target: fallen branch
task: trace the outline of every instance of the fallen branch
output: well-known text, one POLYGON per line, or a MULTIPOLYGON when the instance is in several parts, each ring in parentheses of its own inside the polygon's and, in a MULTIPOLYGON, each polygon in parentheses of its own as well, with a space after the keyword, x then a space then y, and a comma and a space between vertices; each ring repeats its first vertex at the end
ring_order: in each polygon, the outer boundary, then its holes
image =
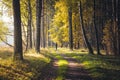
POLYGON ((5 40, 0 37, 0 40, 6 44, 7 45, 11 47, 15 47, 14 46, 5 41, 3 41, 5 40))

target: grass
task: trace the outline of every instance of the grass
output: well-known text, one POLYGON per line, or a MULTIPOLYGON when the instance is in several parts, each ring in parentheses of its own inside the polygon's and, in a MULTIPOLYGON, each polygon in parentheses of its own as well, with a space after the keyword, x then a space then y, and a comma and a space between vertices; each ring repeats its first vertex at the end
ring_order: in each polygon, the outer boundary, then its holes
POLYGON ((74 58, 84 65, 84 67, 89 73, 93 78, 95 80, 118 80, 120 77, 120 73, 119 75, 120 71, 120 57, 114 56, 102 56, 98 55, 100 56, 94 55, 77 55, 72 57, 74 58))
POLYGON ((46 49, 44 50, 43 48, 41 51, 42 54, 38 54, 33 50, 31 50, 25 53, 24 56, 24 61, 22 62, 14 62, 12 61, 13 49, 7 48, 0 48, 0 80, 35 80, 40 77, 41 73, 41 70, 43 70, 43 68, 49 64, 51 60, 47 57, 54 58, 55 58, 59 61, 57 62, 58 68, 58 75, 56 79, 57 80, 62 80, 64 79, 64 75, 66 72, 68 67, 68 63, 61 55, 61 54, 65 54, 67 56, 71 57, 75 59, 81 64, 83 65, 84 69, 86 69, 89 73, 89 74, 93 79, 94 80, 119 80, 120 76, 120 56, 110 56, 92 55, 88 54, 87 50, 83 49, 79 50, 75 50, 71 51, 69 49, 65 48, 58 48, 57 52, 56 50, 52 48, 46 49), (44 54, 45 56, 41 55, 44 54))
MULTIPOLYGON (((92 55, 88 54, 87 50, 83 49, 79 50, 75 50, 71 51, 69 49, 63 48, 58 48, 58 51, 54 51, 54 50, 52 51, 52 49, 49 49, 52 53, 53 51, 55 56, 58 52, 58 54, 64 54, 75 59, 81 64, 83 65, 84 69, 86 69, 91 77, 94 79, 92 80, 119 80, 120 78, 120 56, 111 56, 105 55, 104 51, 102 51, 102 54, 104 55, 92 55)), ((58 59, 63 59, 59 56, 56 56, 58 59)), ((62 80, 61 76, 60 78, 59 76, 60 79, 57 80, 62 80)))
POLYGON ((65 74, 67 70, 68 62, 65 60, 64 59, 61 55, 60 57, 60 54, 64 54, 75 59, 81 64, 83 65, 84 69, 86 69, 91 77, 94 79, 92 80, 119 80, 120 76, 120 56, 105 56, 104 50, 103 52, 102 50, 102 54, 104 54, 103 56, 101 55, 92 55, 88 54, 87 50, 83 49, 70 51, 69 49, 65 48, 58 48, 57 52, 55 49, 51 48, 45 50, 48 51, 43 53, 50 53, 46 55, 48 55, 54 57, 58 59, 58 75, 56 80, 63 80, 64 78, 64 74, 65 74))
POLYGON ((67 70, 68 66, 68 62, 66 60, 62 59, 60 61, 59 59, 57 63, 58 65, 58 75, 56 79, 57 80, 63 80, 64 78, 64 76, 67 70))
MULTIPOLYGON (((63 56, 61 56, 61 53, 64 53, 65 49, 59 48, 58 48, 57 52, 56 50, 52 48, 50 48, 46 49, 46 52, 44 52, 45 55, 53 57, 55 59, 57 59, 57 63, 56 63, 58 67, 56 79, 54 80, 64 80, 65 76, 64 75, 66 74, 68 67, 68 61, 63 58, 63 56), (45 54, 45 53, 49 53, 50 54, 45 54)), ((68 50, 67 48, 67 52, 70 52, 69 48, 68 50)))
POLYGON ((13 62, 12 57, 10 56, 14 55, 11 53, 13 53, 12 49, 6 48, 0 48, 0 80, 32 80, 30 79, 35 80, 41 75, 41 70, 50 63, 50 59, 40 54, 36 54, 34 50, 31 50, 26 53, 25 53, 24 57, 24 61, 22 62, 13 62))

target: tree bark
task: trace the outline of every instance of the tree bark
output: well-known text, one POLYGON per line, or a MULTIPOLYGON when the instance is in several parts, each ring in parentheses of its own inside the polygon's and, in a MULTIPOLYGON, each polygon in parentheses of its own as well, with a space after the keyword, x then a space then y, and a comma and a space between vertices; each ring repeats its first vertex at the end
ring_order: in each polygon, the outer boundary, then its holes
POLYGON ((45 36, 46 38, 45 31, 45 17, 44 12, 45 14, 44 10, 45 12, 44 0, 42 0, 42 45, 43 43, 42 47, 45 48, 46 47, 46 43, 45 36))
POLYGON ((40 32, 41 26, 40 28, 41 24, 41 16, 42 4, 42 0, 36 0, 36 44, 35 48, 36 52, 40 53, 40 32))
POLYGON ((118 9, 117 10, 118 22, 118 52, 117 52, 120 56, 120 5, 119 7, 120 3, 120 0, 118 0, 118 5, 117 3, 118 9))
POLYGON ((22 39, 21 26, 21 19, 20 6, 20 0, 13 0, 13 12, 14 16, 13 14, 14 18, 14 55, 13 59, 16 60, 23 60, 23 54, 22 43, 22 39))
POLYGON ((32 16, 31 5, 31 0, 28 0, 28 21, 27 34, 27 43, 26 50, 29 49, 33 48, 32 47, 32 22, 31 24, 32 20, 32 16))
POLYGON ((73 50, 73 38, 72 25, 72 10, 71 6, 68 10, 68 14, 69 20, 68 18, 69 22, 69 46, 70 50, 73 50))
POLYGON ((95 10, 96 9, 95 6, 96 8, 95 1, 95 0, 94 1, 94 19, 93 17, 94 21, 94 26, 95 30, 96 40, 97 50, 97 54, 100 55, 100 51, 99 44, 98 34, 98 30, 96 26, 96 20, 95 22, 96 18, 95 13, 96 15, 95 10))
POLYGON ((83 20, 82 7, 81 2, 80 0, 79 7, 80 19, 81 27, 84 40, 85 43, 88 49, 90 54, 93 54, 93 50, 89 42, 88 43, 88 38, 87 38, 84 26, 83 20))

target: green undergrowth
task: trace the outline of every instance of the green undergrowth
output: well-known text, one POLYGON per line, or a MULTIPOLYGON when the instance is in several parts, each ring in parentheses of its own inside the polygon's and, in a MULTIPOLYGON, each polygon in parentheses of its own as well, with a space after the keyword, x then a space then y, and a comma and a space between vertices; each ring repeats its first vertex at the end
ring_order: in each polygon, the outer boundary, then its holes
POLYGON ((10 48, 10 51, 7 47, 6 49, 0 49, 0 80, 37 80, 41 74, 41 70, 50 63, 50 59, 40 54, 35 53, 35 51, 33 50, 31 50, 25 53, 24 56, 24 60, 22 61, 18 61, 14 62, 16 61, 13 62, 12 55, 14 54, 12 54, 13 52, 10 48))
POLYGON ((94 55, 74 55, 73 58, 77 59, 79 62, 83 64, 85 69, 88 70, 89 74, 90 72, 90 76, 92 76, 94 80, 118 80, 120 77, 120 73, 119 75, 120 71, 120 57, 114 56, 108 56, 94 55))
POLYGON ((103 52, 104 55, 92 55, 88 54, 87 50, 83 49, 70 51, 69 49, 65 48, 58 48, 57 52, 55 49, 51 48, 45 50, 47 51, 43 53, 48 53, 47 55, 51 56, 52 57, 58 59, 58 65, 59 63, 58 72, 58 76, 56 80, 60 80, 64 79, 64 75, 67 69, 68 62, 65 60, 64 59, 61 55, 60 57, 61 54, 65 54, 66 56, 71 57, 75 59, 81 64, 82 64, 84 69, 86 69, 86 72, 87 70, 89 74, 93 79, 94 80, 119 80, 120 78, 120 56, 110 56, 104 54, 104 51, 103 52), (64 67, 60 67, 60 64, 63 64, 64 67))
MULTIPOLYGON (((113 56, 105 55, 104 51, 101 51, 103 55, 94 55, 88 54, 87 50, 83 49, 70 51, 69 49, 65 48, 58 48, 58 50, 56 51, 53 49, 49 49, 49 51, 53 53, 52 56, 53 54, 56 58, 61 59, 62 59, 60 55, 59 57, 60 54, 64 54, 69 57, 71 57, 75 59, 81 64, 82 64, 84 69, 86 69, 86 72, 87 70, 89 74, 93 79, 94 80, 119 80, 120 78, 120 56, 113 56)), ((61 76, 59 80, 63 80, 61 78, 61 76)))

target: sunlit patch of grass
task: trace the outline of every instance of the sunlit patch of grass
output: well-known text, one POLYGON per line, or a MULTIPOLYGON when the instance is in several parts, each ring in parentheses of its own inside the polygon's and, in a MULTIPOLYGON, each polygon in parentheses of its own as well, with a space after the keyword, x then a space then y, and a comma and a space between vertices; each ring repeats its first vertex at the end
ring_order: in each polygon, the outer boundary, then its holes
POLYGON ((59 55, 54 56, 58 59, 63 59, 63 57, 59 55))
POLYGON ((56 80, 64 80, 64 76, 66 72, 68 67, 68 63, 66 59, 65 61, 64 59, 60 54, 62 53, 58 48, 57 52, 54 48, 50 48, 45 50, 49 51, 48 52, 48 53, 44 55, 47 55, 53 57, 53 59, 57 59, 58 60, 56 64, 58 65, 57 75, 56 80))
POLYGON ((84 55, 76 56, 78 55, 72 57, 76 59, 79 61, 79 62, 83 64, 84 68, 88 70, 91 76, 96 80, 118 80, 119 76, 120 76, 119 71, 120 73, 120 57, 114 56, 102 56, 98 55, 100 56, 96 55, 84 55))
POLYGON ((57 62, 58 66, 58 75, 56 79, 57 80, 63 80, 64 78, 64 76, 67 70, 68 66, 68 62, 67 61, 62 59, 63 60, 60 60, 57 62))
POLYGON ((57 66, 61 66, 59 67, 67 65, 69 63, 65 60, 59 60, 57 64, 59 65, 57 66))
POLYGON ((0 62, 0 80, 32 80, 30 79, 35 80, 41 75, 41 70, 46 66, 49 64, 50 60, 50 59, 40 54, 35 53, 35 51, 33 50, 31 50, 25 53, 24 57, 24 61, 20 62, 22 61, 17 61, 13 62, 12 57, 12 55, 13 51, 8 48, 9 49, 5 48, 7 49, 1 49, 0 47, 0 59, 1 57, 0 62))

